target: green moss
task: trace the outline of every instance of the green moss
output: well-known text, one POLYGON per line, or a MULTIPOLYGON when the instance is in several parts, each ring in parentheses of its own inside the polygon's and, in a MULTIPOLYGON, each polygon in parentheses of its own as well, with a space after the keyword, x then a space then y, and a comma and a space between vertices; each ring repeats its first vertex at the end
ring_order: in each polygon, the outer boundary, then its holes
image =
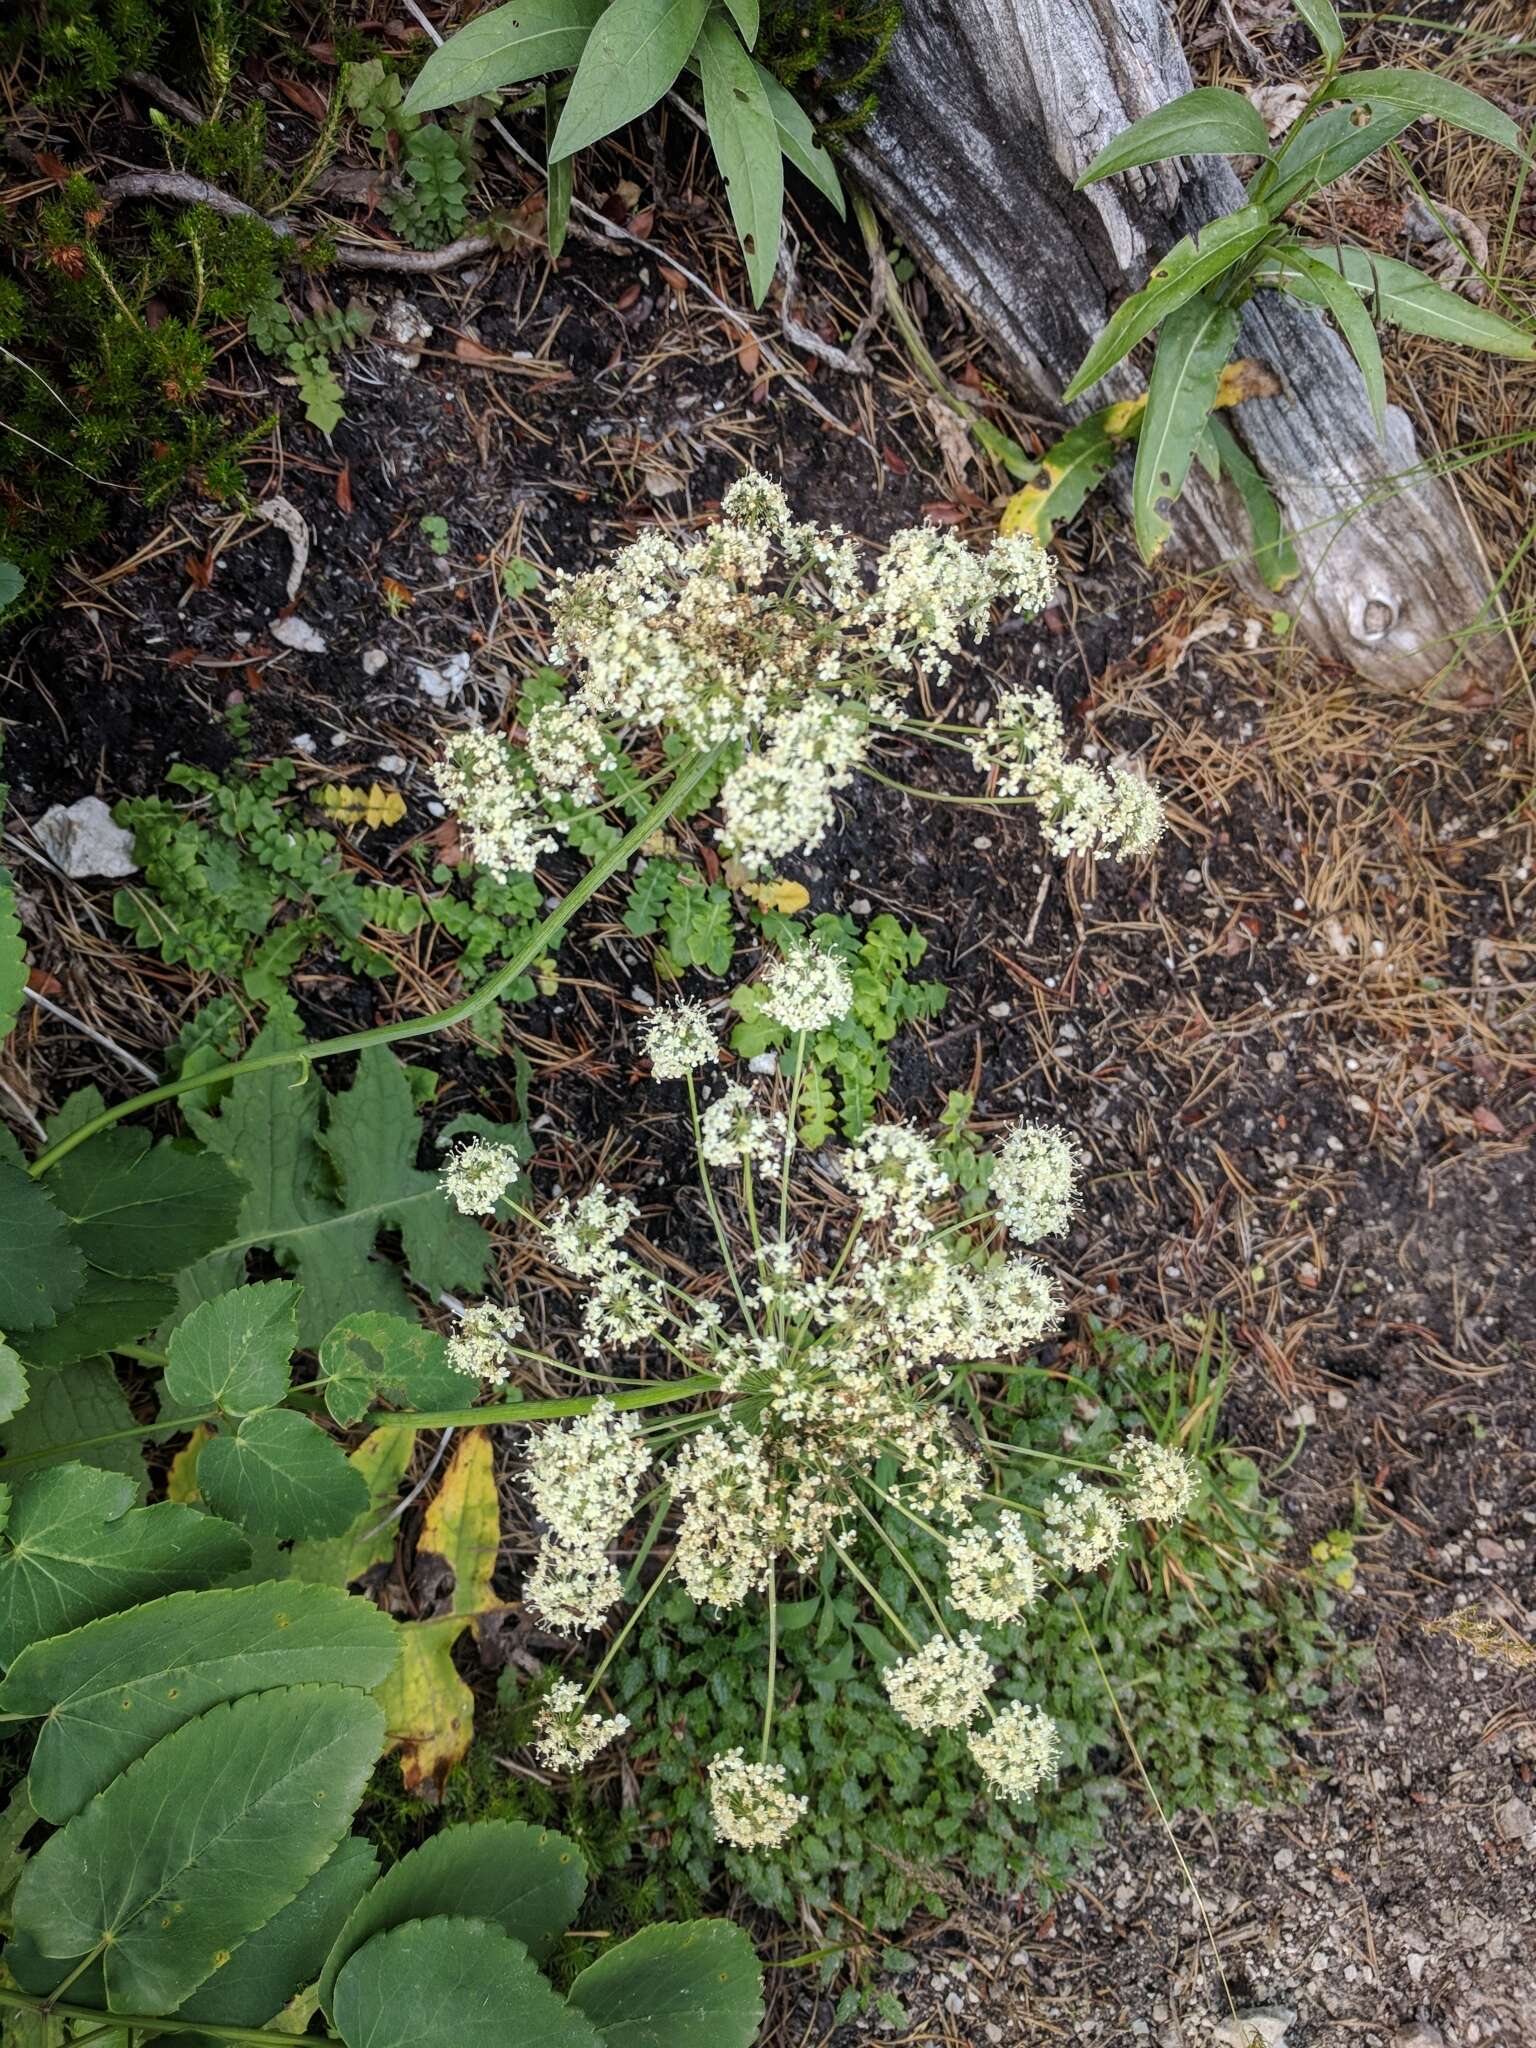
POLYGON ((843 103, 843 111, 822 124, 824 134, 848 133, 867 123, 878 98, 874 83, 903 19, 902 0, 807 0, 769 0, 763 9, 756 54, 799 97, 812 92, 843 103))

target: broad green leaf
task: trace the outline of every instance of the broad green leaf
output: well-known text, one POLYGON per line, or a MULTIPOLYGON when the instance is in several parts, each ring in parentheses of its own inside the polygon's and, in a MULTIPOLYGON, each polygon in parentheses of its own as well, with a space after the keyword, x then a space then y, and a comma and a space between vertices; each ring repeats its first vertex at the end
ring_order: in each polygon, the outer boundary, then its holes
POLYGON ((239 1185, 224 1163, 200 1147, 169 1138, 154 1146, 148 1132, 122 1125, 102 1131, 59 1161, 46 1180, 91 1265, 124 1278, 172 1274, 223 1241, 233 1228, 240 1200, 239 1185))
POLYGON ((233 1432, 222 1431, 202 1447, 198 1461, 198 1485, 210 1508, 256 1535, 303 1539, 340 1536, 349 1529, 367 1502, 367 1485, 340 1448, 317 1423, 292 1409, 272 1408, 245 1416, 233 1432))
POLYGON ((49 1187, 15 1165, 0 1162, 0 1327, 11 1336, 51 1325, 79 1296, 85 1280, 85 1263, 49 1187))
POLYGON ((606 2048, 751 2048, 763 2019, 762 1970, 751 1942, 742 1930, 720 1919, 651 1926, 605 1952, 573 1981, 568 2001, 594 2023, 606 2048))
POLYGON ((1344 54, 1345 40, 1342 25, 1331 0, 1294 0, 1296 13, 1315 38, 1325 63, 1331 68, 1336 66, 1344 54))
POLYGON ((513 2048, 606 2048, 589 2024, 561 2001, 522 1946, 483 1918, 434 1914, 376 1936, 349 1960, 336 1985, 333 2019, 347 2048, 513 2048))
POLYGON ((11 1347, 0 1340, 0 1423, 10 1421, 26 1404, 28 1397, 28 1375, 23 1360, 11 1347))
POLYGON ((541 1961, 575 1918, 586 1889, 586 1872, 578 1847, 561 1834, 516 1821, 486 1821, 446 1828, 400 1858, 361 1901, 340 1932, 320 1978, 321 2004, 329 2011, 338 1977, 349 1958, 382 1932, 433 1914, 468 1915, 490 1921, 541 1961))
POLYGON ((1133 481, 1133 520, 1142 559, 1152 562, 1166 541, 1172 528, 1164 509, 1177 501, 1184 487, 1196 447, 1215 403, 1220 375, 1236 344, 1240 325, 1239 315, 1201 292, 1163 321, 1149 382, 1133 481))
POLYGON ((393 1555, 397 1526, 388 1516, 409 1466, 417 1435, 411 1428, 383 1428, 371 1433, 347 1460, 363 1479, 368 1503, 345 1534, 334 1539, 295 1544, 288 1556, 289 1577, 305 1582, 344 1586, 363 1575, 373 1565, 393 1555))
POLYGON ((1103 178, 1147 163, 1191 155, 1212 154, 1269 156, 1271 144, 1265 119, 1244 95, 1223 87, 1199 87, 1134 122, 1102 149, 1076 183, 1079 190, 1103 178))
POLYGON ((9 559, 0 557, 0 614, 10 607, 21 594, 25 586, 25 580, 19 568, 9 559))
POLYGON ((80 1295, 52 1326, 28 1333, 20 1342, 27 1359, 36 1365, 56 1368, 99 1357, 123 1344, 136 1343, 158 1328, 176 1305, 175 1286, 161 1278, 125 1278, 88 1266, 80 1295))
MULTIPOLYGON (((1411 265, 1357 248, 1304 244, 1307 253, 1321 263, 1339 271, 1357 293, 1362 294, 1377 320, 1403 331, 1518 360, 1536 360, 1536 336, 1488 307, 1476 304, 1429 279, 1411 265)), ((1292 295, 1322 302, 1313 284, 1296 269, 1266 257, 1258 275, 1260 283, 1278 283, 1283 278, 1292 295)))
POLYGON ((1433 72, 1382 67, 1346 73, 1334 81, 1325 97, 1362 102, 1394 102, 1418 117, 1431 117, 1518 153, 1521 148, 1520 130, 1514 120, 1478 93, 1433 72))
POLYGON ((697 50, 708 136, 724 180, 732 219, 745 255, 754 304, 761 305, 772 282, 778 255, 783 199, 783 162, 775 118, 754 63, 725 14, 711 11, 698 35, 697 50))
POLYGON ((406 1318, 377 1311, 366 1311, 345 1318, 325 1336, 318 1350, 326 1404, 334 1420, 345 1426, 357 1422, 369 1407, 384 1400, 400 1408, 427 1410, 463 1404, 465 1378, 446 1363, 446 1342, 441 1336, 406 1318))
POLYGON ((1117 309, 1062 396, 1068 403, 1090 388, 1166 317, 1252 252, 1272 231, 1272 225, 1261 208, 1246 206, 1202 229, 1198 238, 1186 237, 1168 251, 1151 272, 1148 285, 1117 309))
POLYGON ((760 21, 759 0, 722 0, 740 33, 741 38, 749 50, 754 46, 758 36, 760 21))
POLYGON ((553 156, 566 157, 617 130, 655 105, 672 85, 694 47, 710 0, 612 0, 591 32, 582 53, 557 130, 553 156))
POLYGON ((370 1692, 386 1679, 396 1657, 396 1625, 371 1603, 329 1587, 266 1583, 231 1589, 180 1592, 91 1621, 67 1634, 32 1643, 17 1657, 0 1686, 0 1714, 47 1717, 31 1760, 29 1784, 33 1806, 41 1817, 62 1825, 154 1743, 219 1702, 278 1686, 329 1682, 370 1692))
MULTIPOLYGON (((377 1874, 377 1856, 372 1846, 359 1836, 343 1838, 333 1855, 294 1899, 239 1945, 228 1962, 178 2009, 177 2018, 227 2026, 263 2027, 276 2017, 297 1992, 314 1983, 337 1932, 377 1874)), ((217 2048, 209 2036, 164 2036, 163 2048, 217 2048)))
POLYGON ((297 1319, 298 1286, 286 1280, 247 1284, 200 1305, 180 1324, 171 1337, 164 1382, 171 1399, 189 1409, 218 1408, 235 1416, 278 1405, 289 1390, 291 1356, 298 1344, 297 1319))
POLYGON ((1284 530, 1280 509, 1264 477, 1225 421, 1214 414, 1208 423, 1208 430, 1221 460, 1223 470, 1241 496, 1255 536, 1253 562, 1269 588, 1278 592, 1302 573, 1292 543, 1284 530))
POLYGON ((1337 323, 1358 364, 1366 389, 1378 438, 1385 438, 1386 388, 1380 346, 1369 311, 1338 269, 1310 256, 1300 244, 1289 240, 1276 245, 1275 256, 1291 270, 1298 271, 1312 287, 1315 294, 1337 323))
MULTIPOLYGON (((21 1010, 28 976, 25 945, 15 907, 14 883, 9 870, 0 865, 0 1042, 8 1037, 21 1010)), ((11 565, 0 562, 0 574, 11 565)), ((6 601, 0 595, 0 610, 6 601)))
POLYGON ((420 115, 553 72, 567 70, 578 63, 591 30, 604 11, 604 0, 512 0, 512 4, 493 8, 469 21, 429 56, 405 97, 401 112, 420 115))
POLYGON ((832 158, 817 136, 814 125, 792 93, 764 65, 756 64, 756 70, 775 120, 780 148, 786 161, 805 176, 828 200, 841 218, 845 217, 845 200, 832 158))
POLYGON ((104 1969, 109 2010, 172 2012, 219 1967, 221 1957, 295 1898, 336 1849, 361 1794, 382 1739, 382 1716, 373 1700, 343 1686, 307 1685, 255 1694, 217 1706, 174 1731, 131 1766, 36 1853, 14 1894, 15 1925, 61 1965, 60 1975, 105 1944, 104 1969))
POLYGON ((167 1503, 145 1508, 133 1508, 134 1486, 124 1475, 70 1462, 38 1475, 18 1488, 8 1524, 0 1538, 0 1663, 10 1665, 27 1645, 165 1594, 212 1584, 247 1564, 250 1549, 243 1536, 224 1522, 189 1507, 167 1503))
POLYGON ((1310 120, 1282 159, 1279 181, 1265 193, 1261 203, 1272 216, 1278 216, 1303 197, 1332 184, 1396 137, 1414 118, 1410 111, 1390 103, 1374 107, 1347 105, 1334 107, 1310 120))
POLYGON ((44 1368, 29 1357, 29 1397, 27 1403, 3 1429, 9 1478, 28 1479, 77 1457, 85 1457, 91 1465, 128 1476, 136 1501, 147 1491, 142 1437, 121 1434, 134 1428, 135 1420, 109 1363, 97 1357, 63 1369, 44 1368))

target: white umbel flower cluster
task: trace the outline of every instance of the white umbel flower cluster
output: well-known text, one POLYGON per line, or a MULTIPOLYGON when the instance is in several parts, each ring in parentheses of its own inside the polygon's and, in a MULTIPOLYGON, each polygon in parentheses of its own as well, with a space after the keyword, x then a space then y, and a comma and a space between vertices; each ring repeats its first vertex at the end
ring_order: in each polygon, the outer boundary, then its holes
POLYGON ((514 1148, 477 1135, 453 1154, 440 1176, 440 1185, 462 1215, 493 1215, 498 1203, 516 1184, 521 1174, 520 1160, 514 1148))
POLYGON ((815 1033, 846 1017, 852 1008, 854 992, 848 969, 835 956, 813 943, 786 953, 766 969, 759 987, 761 1012, 772 1021, 793 1032, 815 1033))
POLYGON ((610 1402, 599 1400, 586 1416, 544 1427, 531 1446, 526 1483, 536 1509, 549 1528, 528 1587, 530 1597, 552 1629, 575 1634, 601 1625, 621 1591, 618 1575, 607 1555, 607 1546, 632 1515, 651 1459, 635 1415, 617 1413, 610 1402))
POLYGON ((653 1012, 641 1027, 642 1043, 651 1062, 653 1079, 661 1080, 680 1079, 719 1059, 720 1046, 703 1004, 684 1000, 653 1012))
POLYGON ((894 1234, 906 1239, 925 1230, 928 1211, 948 1192, 948 1177, 931 1143, 911 1125, 901 1124, 871 1125, 854 1143, 845 1161, 844 1181, 868 1219, 887 1222, 894 1234))
POLYGON ((995 1669, 975 1635, 964 1634, 952 1642, 939 1635, 931 1638, 917 1652, 884 1668, 881 1679, 897 1715, 921 1733, 966 1726, 982 1709, 995 1669))
POLYGON ((1005 1799, 1020 1800, 1031 1797, 1046 1780, 1055 1776, 1060 1754, 1060 1735, 1055 1723, 1041 1708, 1015 1700, 998 1713, 989 1727, 972 1730, 967 1739, 971 1756, 990 1785, 1005 1799))
POLYGON ((718 1169, 742 1168, 745 1162, 766 1173, 776 1172, 782 1158, 786 1126, 783 1115, 759 1113, 749 1088, 732 1082, 703 1112, 700 1122, 700 1158, 706 1166, 718 1169))
POLYGON ((499 881, 534 871, 539 855, 556 850, 559 842, 550 832, 532 781, 523 774, 506 740, 486 729, 454 735, 432 769, 442 801, 459 819, 475 863, 499 881))
POLYGON ((1061 712, 1044 689, 1005 691, 972 748, 971 760, 978 771, 996 773, 996 793, 1004 797, 1026 796, 1038 807, 1047 844, 1060 855, 1099 849, 1115 857, 1147 854, 1161 837, 1165 824, 1162 804, 1151 786, 1131 770, 1115 767, 1104 775, 1089 764, 1067 760, 1061 712))
POLYGON ((538 1732, 533 1746, 542 1761, 552 1770, 579 1771, 631 1725, 623 1714, 608 1716, 584 1712, 585 1700, 581 1690, 573 1681, 560 1680, 550 1690, 538 1710, 536 1724, 538 1732))
POLYGON ((1006 1512, 999 1517, 994 1529, 974 1523, 951 1540, 947 1560, 950 1600, 966 1617, 985 1624, 1010 1625, 1018 1622, 1039 1597, 1039 1569, 1017 1513, 1006 1512))
POLYGON ((509 1357, 525 1326, 520 1312, 512 1306, 485 1301, 467 1306, 446 1342, 445 1362, 454 1370, 471 1378, 491 1384, 504 1384, 510 1377, 509 1357))
POLYGON ((601 1182, 574 1204, 563 1199, 545 1220, 546 1241, 552 1260, 578 1279, 594 1279, 617 1270, 626 1260, 619 1244, 639 1214, 636 1205, 626 1197, 612 1197, 601 1182))
POLYGON ((1176 1447, 1165 1445, 1145 1436, 1125 1438, 1110 1460, 1125 1480, 1119 1503, 1128 1517, 1162 1523, 1178 1521, 1189 1511, 1199 1491, 1199 1474, 1193 1461, 1176 1447))
POLYGON ((1077 1473, 1068 1473, 1042 1504, 1044 1530, 1039 1540, 1042 1553, 1053 1562, 1069 1570, 1090 1572, 1117 1556, 1126 1538, 1125 1515, 1119 1500, 1105 1490, 1086 1485, 1077 1473))
POLYGON ((1066 1229, 1072 1214, 1076 1165, 1075 1149, 1065 1133, 1045 1124, 1022 1122, 1012 1128, 994 1162, 989 1193, 1010 1236, 1030 1245, 1066 1229))
POLYGON ((807 1798, 789 1791, 785 1766, 775 1763, 746 1761, 740 1746, 713 1757, 709 1766, 709 1798, 714 1829, 719 1840, 742 1849, 772 1849, 781 1845, 808 1809, 807 1798))

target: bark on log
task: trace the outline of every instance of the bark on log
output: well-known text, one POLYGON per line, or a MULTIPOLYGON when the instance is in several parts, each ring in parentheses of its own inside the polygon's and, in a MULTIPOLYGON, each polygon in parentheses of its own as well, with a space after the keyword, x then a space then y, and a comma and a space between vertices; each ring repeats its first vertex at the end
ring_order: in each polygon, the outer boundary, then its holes
MULTIPOLYGON (((856 168, 907 244, 968 310, 1028 387, 1059 409, 1060 394, 1111 311, 1170 243, 1238 203, 1239 185, 1229 163, 1209 156, 1132 171, 1076 194, 1072 185, 1101 147, 1131 122, 1190 88, 1191 77, 1162 0, 908 0, 872 125, 849 145, 856 168)), ((1247 402, 1231 418, 1278 498, 1304 573, 1282 596, 1311 644, 1375 682, 1399 689, 1424 682, 1451 666, 1461 628, 1497 618, 1478 546, 1449 484, 1438 478, 1401 479, 1419 460, 1409 419, 1390 407, 1386 446, 1377 441, 1360 377, 1343 342, 1311 309, 1264 291, 1245 310, 1240 352, 1266 361, 1285 382, 1280 398, 1247 402)), ((1231 487, 1213 487, 1196 466, 1175 523, 1175 546, 1195 560, 1232 562, 1234 576, 1268 607, 1277 603, 1250 567, 1251 532, 1231 487)), ((1503 635, 1483 629, 1460 649, 1460 679, 1503 672, 1503 635)), ((1142 376, 1125 364, 1070 410, 1071 419, 1142 388, 1142 376)))

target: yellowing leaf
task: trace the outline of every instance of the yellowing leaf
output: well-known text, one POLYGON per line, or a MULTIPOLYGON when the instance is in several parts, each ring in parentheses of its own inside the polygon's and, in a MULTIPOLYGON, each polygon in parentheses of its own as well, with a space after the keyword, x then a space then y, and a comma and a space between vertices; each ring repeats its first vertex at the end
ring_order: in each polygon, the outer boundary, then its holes
POLYGON ((418 1547, 444 1559, 454 1572, 453 1616, 469 1619, 494 1604, 492 1578, 500 1539, 499 1510, 490 1440, 487 1431, 476 1429, 461 1435, 445 1478, 424 1516, 418 1547))
POLYGON ((397 1524, 389 1522, 379 1527, 389 1513, 409 1465, 417 1434, 412 1428, 387 1428, 373 1431, 350 1456, 349 1463, 362 1474, 368 1489, 369 1507, 343 1536, 327 1540, 312 1540, 295 1545, 289 1561, 289 1576, 308 1582, 344 1586, 393 1554, 397 1524))
POLYGON ((764 910, 793 915, 807 908, 810 901, 809 891, 800 883, 786 879, 766 882, 743 881, 739 891, 764 910))
POLYGON ((167 1477, 166 1499, 185 1505, 197 1505, 201 1500, 197 1477, 198 1456, 202 1448, 211 1438, 212 1432, 207 1425, 199 1424, 193 1431, 187 1443, 173 1458, 167 1477))
POLYGON ((314 800, 335 822, 348 829, 364 831, 395 825, 405 816, 406 802, 396 789, 386 789, 375 780, 367 790, 351 785, 325 785, 315 795, 314 800))
POLYGON ((429 1784, 440 1789, 450 1769, 466 1755, 473 1734, 474 1696, 453 1665, 452 1648, 469 1624, 467 1618, 452 1614, 440 1619, 404 1625, 399 1632, 400 1654, 394 1671, 375 1694, 385 1713, 387 1745, 399 1752, 402 1782, 409 1793, 429 1784))

